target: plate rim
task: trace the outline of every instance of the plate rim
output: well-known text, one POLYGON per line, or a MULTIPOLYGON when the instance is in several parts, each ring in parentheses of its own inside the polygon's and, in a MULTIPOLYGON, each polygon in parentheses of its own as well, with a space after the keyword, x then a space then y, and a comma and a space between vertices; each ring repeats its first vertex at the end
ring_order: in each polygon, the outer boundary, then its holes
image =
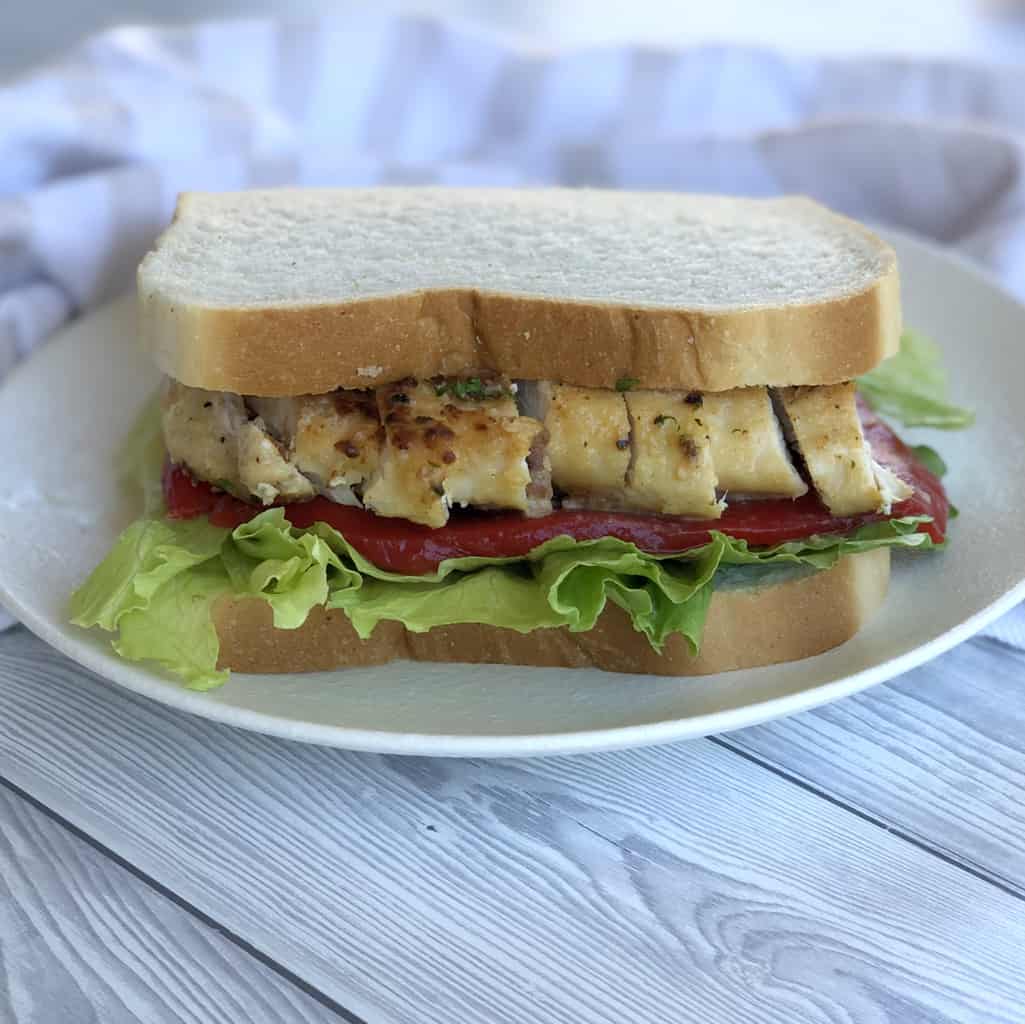
MULTIPOLYGON (((123 662, 111 651, 75 638, 23 603, 0 577, 0 601, 22 625, 54 649, 103 680, 167 706, 222 724, 276 737, 328 747, 383 754, 470 757, 526 757, 606 751, 657 745, 729 732, 831 703, 918 667, 967 640, 1025 598, 1025 578, 948 631, 911 650, 848 675, 808 689, 689 717, 593 729, 496 735, 380 730, 281 718, 271 713, 208 700, 204 692, 190 690, 153 672, 147 665, 123 662)), ((1025 314, 1025 304, 989 272, 959 253, 908 231, 880 225, 879 232, 947 262, 1001 296, 1025 314)), ((131 291, 64 325, 44 344, 46 348, 87 319, 112 308, 135 301, 131 291)), ((0 389, 0 399, 17 385, 39 353, 26 358, 9 373, 0 389)))

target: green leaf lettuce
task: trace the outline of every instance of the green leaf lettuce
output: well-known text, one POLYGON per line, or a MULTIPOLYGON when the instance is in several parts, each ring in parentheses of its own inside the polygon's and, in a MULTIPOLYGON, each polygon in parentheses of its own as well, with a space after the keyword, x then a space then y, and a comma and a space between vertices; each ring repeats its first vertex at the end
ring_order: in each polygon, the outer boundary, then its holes
POLYGON ((951 404, 948 400, 947 374, 943 367, 939 351, 935 343, 917 332, 906 331, 902 334, 899 352, 857 380, 858 388, 873 408, 882 414, 892 416, 908 427, 930 427, 953 429, 968 427, 975 421, 972 411, 951 404))

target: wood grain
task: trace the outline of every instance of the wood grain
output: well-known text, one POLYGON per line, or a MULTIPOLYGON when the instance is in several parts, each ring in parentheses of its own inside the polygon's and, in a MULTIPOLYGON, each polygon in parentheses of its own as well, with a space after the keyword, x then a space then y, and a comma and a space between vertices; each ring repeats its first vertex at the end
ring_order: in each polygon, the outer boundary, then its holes
POLYGON ((1025 895, 1025 680, 1025 653, 993 641, 977 640, 884 686, 809 713, 723 737, 725 743, 762 759, 822 791, 852 805, 1025 895))
POLYGON ((14 1024, 57 1022, 61 1024, 212 1021, 338 1022, 337 1015, 282 978, 24 800, 0 786, 0 1020, 14 1024))
POLYGON ((708 741, 627 753, 521 762, 471 762, 367 756, 290 744, 183 716, 116 690, 80 672, 21 631, 0 639, 0 762, 12 780, 367 1021, 733 1022, 1020 1022, 1025 986, 1021 969, 1025 924, 1021 900, 708 741))

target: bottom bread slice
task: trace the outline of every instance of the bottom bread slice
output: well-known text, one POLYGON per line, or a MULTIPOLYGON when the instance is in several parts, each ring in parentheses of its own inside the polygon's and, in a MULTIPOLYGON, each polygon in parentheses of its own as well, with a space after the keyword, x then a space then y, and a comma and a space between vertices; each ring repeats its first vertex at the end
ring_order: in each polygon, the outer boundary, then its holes
POLYGON ((315 608, 304 625, 292 631, 273 628, 270 605, 260 599, 224 599, 214 606, 214 620, 220 640, 220 667, 255 673, 289 673, 381 664, 398 659, 435 662, 512 664, 544 667, 595 668, 611 671, 672 675, 700 675, 801 659, 823 652, 851 638, 883 603, 889 582, 890 549, 882 548, 841 559, 833 568, 769 584, 717 590, 712 599, 699 655, 692 657, 683 638, 674 634, 658 655, 621 609, 609 603, 593 630, 576 634, 564 628, 537 630, 528 634, 491 626, 464 624, 435 628, 424 634, 409 633, 397 622, 381 622, 367 641, 360 640, 343 612, 315 608))

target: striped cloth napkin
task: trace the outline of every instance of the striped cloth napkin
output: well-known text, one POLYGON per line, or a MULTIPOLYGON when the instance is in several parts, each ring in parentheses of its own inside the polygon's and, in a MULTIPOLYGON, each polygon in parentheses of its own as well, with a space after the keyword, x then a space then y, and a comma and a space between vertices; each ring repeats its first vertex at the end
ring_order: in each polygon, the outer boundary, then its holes
MULTIPOLYGON (((233 21, 170 29, 120 28, 92 38, 61 61, 0 88, 0 378, 65 320, 130 287, 133 268, 170 215, 178 190, 238 188, 251 185, 409 183, 582 185, 724 191, 758 195, 804 191, 856 217, 888 223, 958 248, 1025 298, 1025 88, 1025 69, 891 58, 809 59, 742 47, 704 46, 675 52, 628 45, 558 53, 430 18, 369 13, 301 22, 233 21)), ((989 628, 992 637, 1025 648, 1024 605, 989 628)))

